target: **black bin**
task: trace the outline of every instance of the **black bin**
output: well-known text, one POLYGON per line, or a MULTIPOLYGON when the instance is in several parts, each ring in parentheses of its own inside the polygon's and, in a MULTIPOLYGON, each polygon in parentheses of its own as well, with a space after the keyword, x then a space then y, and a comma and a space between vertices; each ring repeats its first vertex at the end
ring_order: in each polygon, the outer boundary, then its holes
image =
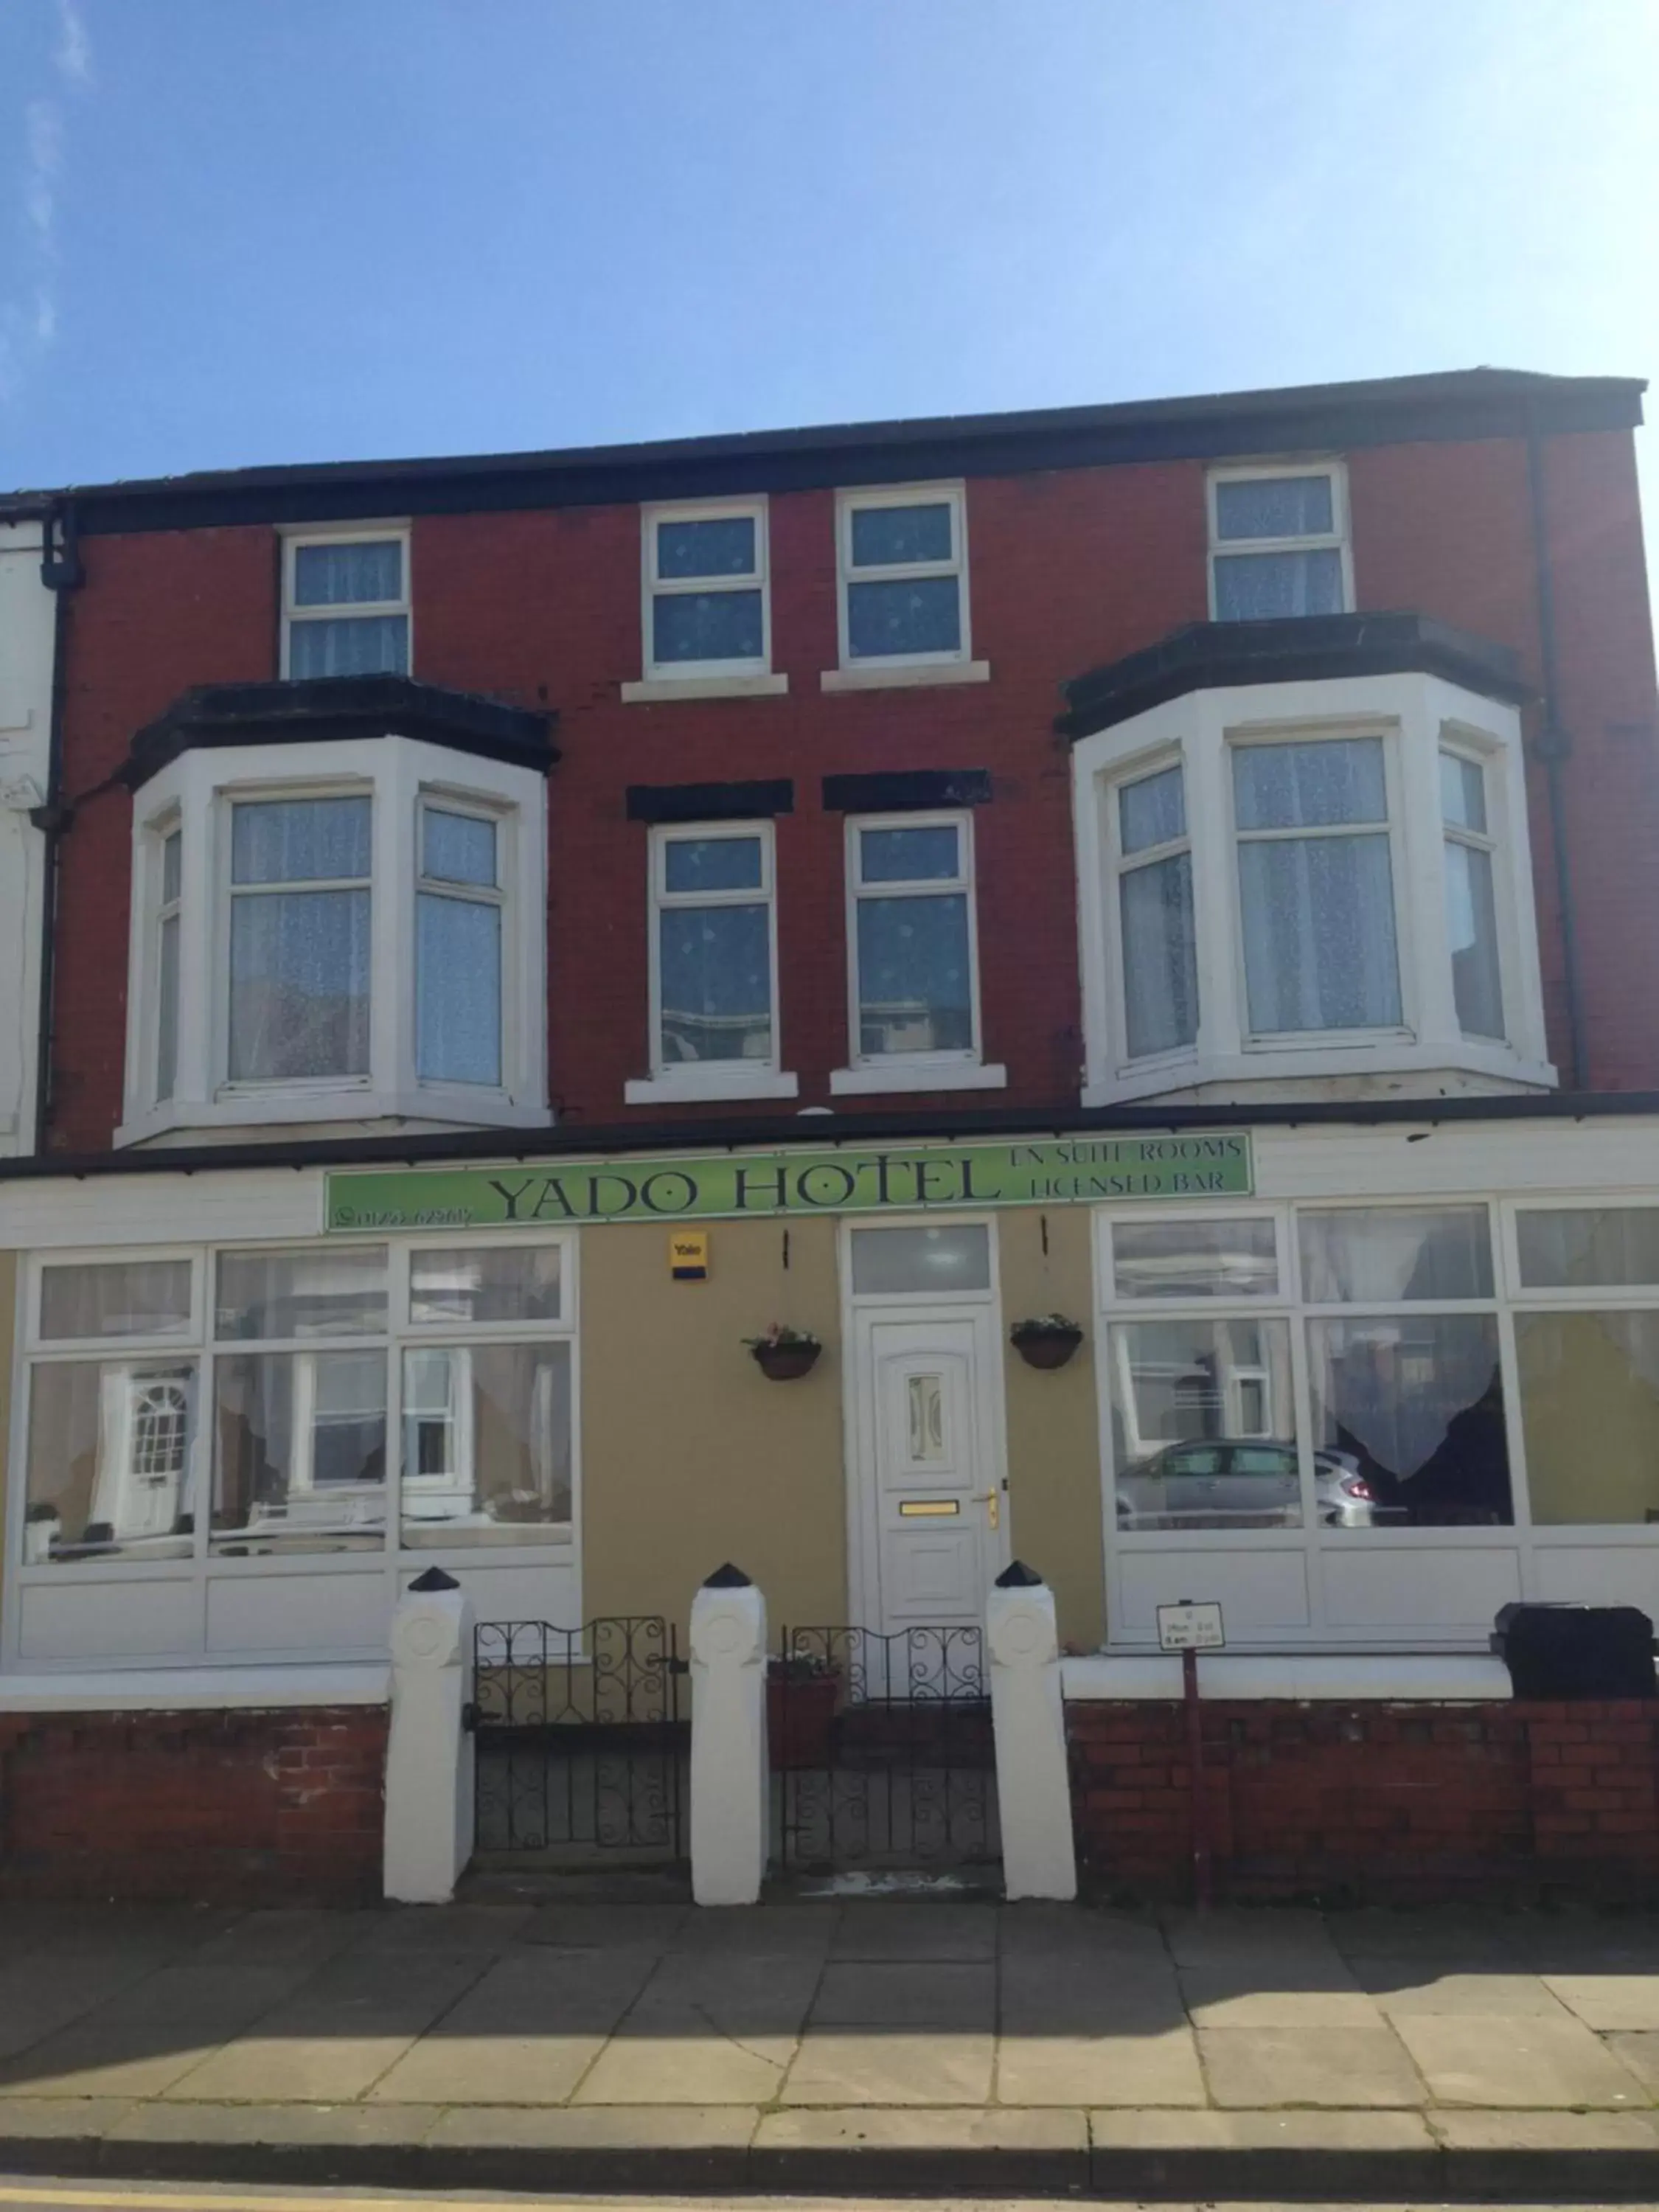
POLYGON ((1568 1603, 1513 1602, 1499 1610, 1490 1638, 1491 1649, 1507 1663, 1516 1698, 1543 1700, 1651 1698, 1656 1695, 1653 1621, 1636 1607, 1568 1603))

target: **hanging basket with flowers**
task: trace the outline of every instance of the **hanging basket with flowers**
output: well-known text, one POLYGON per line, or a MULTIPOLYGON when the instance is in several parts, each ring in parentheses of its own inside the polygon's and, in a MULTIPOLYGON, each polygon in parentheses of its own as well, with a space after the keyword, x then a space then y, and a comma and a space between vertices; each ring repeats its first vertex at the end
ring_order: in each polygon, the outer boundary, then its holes
POLYGON ((1083 1341, 1084 1329, 1063 1314, 1052 1312, 1016 1322, 1010 1332, 1011 1341, 1028 1364, 1038 1370, 1053 1370, 1067 1364, 1083 1341))
POLYGON ((811 1331, 799 1330, 783 1323, 773 1322, 761 1336, 743 1340, 760 1370, 769 1381, 797 1380, 810 1372, 823 1350, 821 1340, 811 1331))

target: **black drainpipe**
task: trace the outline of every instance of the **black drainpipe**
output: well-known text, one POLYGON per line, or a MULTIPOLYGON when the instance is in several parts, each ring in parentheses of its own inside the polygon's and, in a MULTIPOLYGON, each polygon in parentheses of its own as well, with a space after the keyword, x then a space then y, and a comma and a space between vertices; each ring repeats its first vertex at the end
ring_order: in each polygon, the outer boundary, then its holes
POLYGON ((49 1127, 55 966, 56 908, 61 842, 73 817, 63 797, 64 708, 69 626, 69 595, 84 582, 75 510, 66 501, 44 520, 40 574, 43 584, 55 592, 53 663, 48 738, 47 787, 43 805, 30 811, 29 820, 44 837, 33 1152, 45 1153, 49 1127))
POLYGON ((1569 1039, 1569 1089, 1580 1091, 1585 1087, 1587 1063, 1576 915, 1565 822, 1564 769, 1572 750, 1572 738, 1560 720, 1557 637, 1543 470, 1543 448, 1535 407, 1528 406, 1527 452, 1543 691, 1543 726, 1533 750, 1544 765, 1560 929, 1569 1039))

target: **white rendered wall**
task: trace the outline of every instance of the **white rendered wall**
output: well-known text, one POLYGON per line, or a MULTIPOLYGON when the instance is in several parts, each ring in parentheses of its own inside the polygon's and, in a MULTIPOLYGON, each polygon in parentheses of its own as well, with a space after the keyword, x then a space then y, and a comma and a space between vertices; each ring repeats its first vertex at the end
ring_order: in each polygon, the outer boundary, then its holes
POLYGON ((46 795, 54 634, 54 598, 40 580, 41 526, 0 522, 0 1157, 33 1149, 45 840, 27 817, 46 795))

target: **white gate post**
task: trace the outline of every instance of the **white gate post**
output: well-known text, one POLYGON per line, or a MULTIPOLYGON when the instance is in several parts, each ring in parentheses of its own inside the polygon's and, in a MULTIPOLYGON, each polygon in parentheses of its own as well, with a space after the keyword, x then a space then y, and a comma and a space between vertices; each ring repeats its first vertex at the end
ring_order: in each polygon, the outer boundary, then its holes
POLYGON ((710 1576, 694 1597, 690 1621, 692 1708, 690 1770, 690 1839, 693 1896, 698 1905, 743 1905, 758 1902, 768 1857, 770 1807, 766 1719, 767 1620, 763 1596, 740 1571, 728 1565, 710 1576))
POLYGON ((474 1737, 465 1725, 465 1710, 472 1695, 472 1615, 470 1603, 454 1578, 434 1567, 416 1579, 395 1609, 392 1631, 392 1705, 386 1765, 383 1874, 384 1894, 394 1902, 447 1903, 471 1857, 474 1843, 474 1737))
POLYGON ((1016 1561, 999 1577, 988 1598, 986 1627, 1006 1896, 1009 1899, 1074 1899, 1077 1881, 1054 1601, 1051 1591, 1032 1570, 1016 1561))

